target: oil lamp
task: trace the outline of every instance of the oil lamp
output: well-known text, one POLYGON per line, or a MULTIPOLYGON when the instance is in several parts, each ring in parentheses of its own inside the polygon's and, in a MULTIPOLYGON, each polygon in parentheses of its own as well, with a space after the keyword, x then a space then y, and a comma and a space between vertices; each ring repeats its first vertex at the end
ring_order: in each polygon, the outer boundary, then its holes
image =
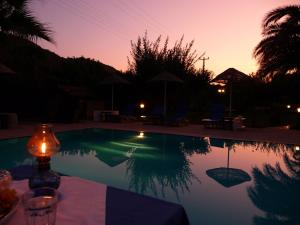
POLYGON ((28 151, 31 155, 35 156, 38 164, 36 170, 32 176, 29 180, 29 186, 31 189, 41 187, 51 187, 57 189, 60 184, 60 176, 55 172, 50 169, 50 162, 51 156, 58 152, 60 147, 60 143, 52 130, 52 126, 48 124, 43 124, 38 126, 32 136, 27 143, 27 147, 28 151))

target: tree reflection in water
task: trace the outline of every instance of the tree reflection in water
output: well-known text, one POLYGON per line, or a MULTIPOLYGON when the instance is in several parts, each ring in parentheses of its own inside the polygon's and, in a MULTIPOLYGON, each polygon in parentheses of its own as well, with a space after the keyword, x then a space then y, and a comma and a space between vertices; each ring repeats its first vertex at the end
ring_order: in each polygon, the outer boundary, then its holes
POLYGON ((130 179, 129 188, 134 190, 139 193, 144 193, 151 192, 155 195, 161 194, 164 198, 166 193, 166 189, 169 188, 173 191, 179 200, 179 191, 183 192, 189 191, 189 187, 193 181, 201 182, 193 173, 191 167, 191 163, 187 157, 194 153, 199 154, 205 154, 210 151, 206 140, 198 138, 194 140, 190 143, 186 142, 175 146, 174 144, 168 142, 166 136, 164 136, 162 147, 158 150, 151 151, 151 152, 141 149, 135 152, 127 162, 127 173, 130 179))
POLYGON ((295 225, 300 224, 300 162, 299 158, 295 155, 292 157, 285 154, 284 159, 285 164, 288 171, 287 173, 283 171, 278 163, 274 167, 268 164, 264 165, 263 171, 255 167, 253 170, 254 185, 248 189, 248 194, 253 203, 260 209, 264 211, 265 215, 262 217, 258 216, 254 217, 254 223, 257 225, 295 225))

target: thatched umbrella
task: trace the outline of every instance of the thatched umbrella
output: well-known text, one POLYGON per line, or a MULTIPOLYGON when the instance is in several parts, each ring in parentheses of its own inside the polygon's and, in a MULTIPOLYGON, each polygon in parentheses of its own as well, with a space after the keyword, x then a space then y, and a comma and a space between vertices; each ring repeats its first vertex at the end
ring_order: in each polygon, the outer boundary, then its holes
POLYGON ((166 116, 167 110, 167 83, 170 82, 183 83, 183 81, 179 78, 173 74, 169 72, 165 71, 163 71, 150 80, 149 82, 164 82, 164 116, 166 116))
POLYGON ((229 92, 230 90, 229 97, 229 116, 231 116, 232 106, 232 83, 235 82, 236 82, 250 78, 249 76, 244 73, 233 68, 230 68, 221 73, 212 80, 211 82, 222 83, 228 85, 229 85, 229 92))
POLYGON ((111 85, 111 109, 113 112, 114 106, 114 85, 117 84, 130 84, 130 82, 129 82, 123 78, 122 78, 119 76, 113 73, 111 74, 105 78, 101 83, 100 81, 100 84, 107 85, 111 85))
POLYGON ((15 74, 15 72, 6 66, 4 64, 0 63, 0 74, 15 74))
POLYGON ((111 167, 114 167, 124 162, 130 158, 123 152, 123 151, 115 149, 113 149, 109 151, 102 150, 101 152, 97 152, 96 157, 106 164, 111 167))
POLYGON ((248 173, 240 169, 235 168, 231 168, 229 167, 230 149, 230 144, 227 149, 228 153, 227 154, 227 167, 221 167, 208 170, 206 172, 207 175, 222 185, 228 188, 233 186, 238 185, 244 182, 252 180, 248 173))

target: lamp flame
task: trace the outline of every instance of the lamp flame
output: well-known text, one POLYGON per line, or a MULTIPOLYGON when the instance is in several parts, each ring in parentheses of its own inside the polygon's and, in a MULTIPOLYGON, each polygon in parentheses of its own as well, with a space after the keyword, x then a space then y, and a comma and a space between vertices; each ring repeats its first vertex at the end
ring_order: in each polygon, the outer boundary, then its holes
POLYGON ((42 154, 46 154, 46 147, 47 149, 46 144, 44 141, 41 146, 41 152, 42 154))

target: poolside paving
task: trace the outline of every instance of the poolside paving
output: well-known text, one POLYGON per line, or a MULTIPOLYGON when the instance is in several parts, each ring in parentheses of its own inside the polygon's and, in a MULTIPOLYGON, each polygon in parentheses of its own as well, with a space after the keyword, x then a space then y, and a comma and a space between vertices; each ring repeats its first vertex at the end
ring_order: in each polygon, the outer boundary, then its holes
MULTIPOLYGON (((286 127, 253 128, 247 128, 244 130, 229 131, 231 130, 210 129, 206 129, 201 125, 193 124, 183 127, 158 126, 150 125, 144 125, 140 122, 113 123, 84 121, 84 122, 65 124, 54 123, 53 126, 55 131, 63 131, 90 128, 96 128, 113 129, 137 131, 153 132, 184 135, 202 137, 211 137, 231 139, 239 140, 260 141, 287 144, 300 144, 300 130, 291 130, 286 127)), ((4 139, 27 136, 31 135, 37 123, 20 123, 16 128, 10 129, 0 129, 0 139, 4 139)))

